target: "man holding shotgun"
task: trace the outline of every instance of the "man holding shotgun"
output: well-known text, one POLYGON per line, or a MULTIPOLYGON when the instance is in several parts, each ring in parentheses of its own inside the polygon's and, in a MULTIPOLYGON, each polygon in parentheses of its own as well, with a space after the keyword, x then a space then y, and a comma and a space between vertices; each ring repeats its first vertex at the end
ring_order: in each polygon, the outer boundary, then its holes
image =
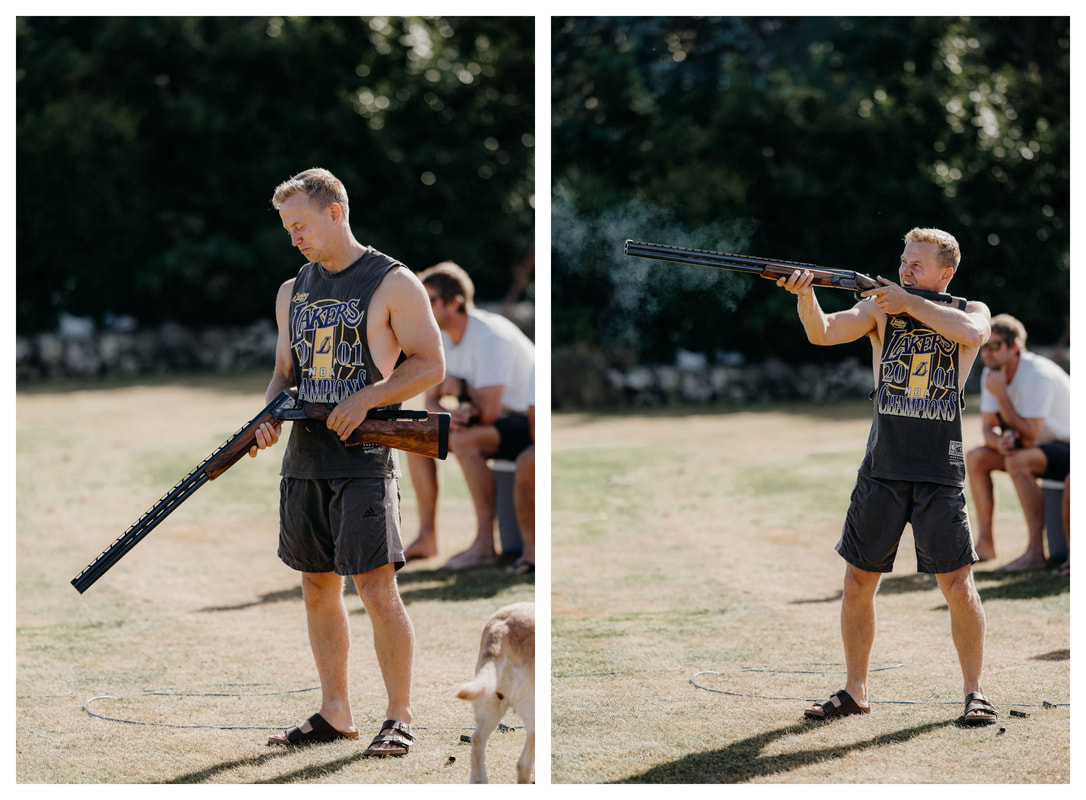
POLYGON ((825 719, 870 712, 867 687, 869 660, 876 628, 875 596, 882 574, 890 572, 905 523, 912 525, 919 572, 934 573, 950 610, 951 631, 964 679, 966 725, 991 723, 997 714, 980 686, 986 621, 971 569, 976 560, 964 496, 965 465, 961 428, 962 390, 979 349, 990 336, 990 313, 985 304, 971 300, 961 308, 908 293, 907 288, 944 293, 960 261, 959 245, 952 235, 938 229, 913 229, 907 233, 899 268, 900 286, 879 277, 880 286, 861 293, 864 299, 848 310, 826 315, 814 295, 811 271, 803 269, 778 279, 776 284, 797 296, 799 317, 812 344, 837 345, 868 337, 872 346, 874 417, 865 454, 836 550, 846 561, 840 620, 847 672, 844 689, 805 710, 808 718, 825 719))
MULTIPOLYGON (((356 240, 350 228, 348 198, 342 183, 326 170, 311 168, 278 185, 272 199, 292 243, 308 260, 296 277, 281 285, 276 302, 278 333, 275 367, 267 392, 268 399, 296 386, 299 399, 336 406, 324 423, 294 422, 283 459, 281 491, 279 557, 301 575, 311 648, 321 682, 322 700, 320 711, 301 724, 269 739, 269 744, 292 745, 360 737, 352 716, 347 679, 350 632, 343 597, 343 576, 351 575, 373 626, 375 650, 387 693, 386 720, 364 755, 404 756, 414 744, 410 700, 414 631, 398 591, 395 574, 405 561, 399 530, 398 466, 394 453, 380 444, 346 448, 343 443, 371 410, 397 405, 444 380, 444 353, 426 292, 412 272, 396 261, 356 240)), ((263 425, 251 454, 277 443, 278 426, 263 425)))

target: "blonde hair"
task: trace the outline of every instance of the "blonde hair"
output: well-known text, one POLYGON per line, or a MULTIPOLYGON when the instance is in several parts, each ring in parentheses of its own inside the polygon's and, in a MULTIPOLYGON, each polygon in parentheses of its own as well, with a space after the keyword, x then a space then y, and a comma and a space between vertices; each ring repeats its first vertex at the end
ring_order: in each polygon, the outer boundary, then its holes
POLYGON ((340 205, 346 217, 348 210, 348 199, 346 190, 342 182, 326 169, 320 168, 311 168, 300 173, 279 184, 274 191, 271 202, 276 211, 290 198, 299 193, 306 195, 310 203, 320 210, 324 210, 334 203, 340 205))
POLYGON ((956 271, 960 262, 961 254, 959 244, 954 236, 944 231, 934 228, 914 228, 905 235, 904 240, 906 244, 913 243, 933 243, 939 248, 939 256, 944 265, 956 271))

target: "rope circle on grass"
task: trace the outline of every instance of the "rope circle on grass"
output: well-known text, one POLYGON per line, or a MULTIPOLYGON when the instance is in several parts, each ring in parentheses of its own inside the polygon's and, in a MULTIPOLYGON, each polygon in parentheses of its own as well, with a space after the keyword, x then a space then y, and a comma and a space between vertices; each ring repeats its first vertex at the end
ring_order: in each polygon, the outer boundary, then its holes
MULTIPOLYGON (((751 694, 719 689, 704 685, 697 680, 702 676, 724 674, 716 671, 702 670, 690 677, 689 682, 697 689, 708 692, 743 698, 778 701, 817 702, 821 698, 804 698, 791 696, 751 694)), ((844 665, 837 663, 814 663, 804 666, 815 667, 831 667, 835 669, 804 669, 763 666, 744 666, 739 669, 744 672, 757 672, 781 674, 826 674, 843 671, 844 665)), ((639 670, 621 670, 591 673, 555 674, 553 678, 611 677, 621 675, 680 671, 676 669, 641 669, 639 670)), ((903 700, 872 700, 871 704, 940 705, 961 705, 961 701, 903 700)), ((1047 708, 1070 708, 1070 703, 1053 703, 1046 700, 1039 703, 1004 703, 1009 706, 1047 708)), ((903 668, 906 664, 900 660, 882 666, 870 668, 869 672, 877 672, 903 668)))
MULTIPOLYGON (((81 707, 89 716, 106 721, 135 725, 181 729, 241 730, 278 731, 286 730, 287 726, 216 725, 212 724, 187 724, 156 722, 109 716, 91 710, 89 706, 97 701, 121 699, 111 695, 98 695, 87 699, 81 707)), ((164 690, 143 690, 141 697, 165 696, 170 697, 213 697, 274 696, 319 691, 320 685, 300 689, 260 692, 199 692, 164 690)), ((429 727, 412 725, 413 730, 474 730, 474 727, 429 727)), ((502 733, 523 729, 523 726, 513 726, 499 723, 497 731, 502 733)), ((263 684, 242 684, 243 687, 265 685, 263 684)))
MULTIPOLYGON (((185 724, 152 722, 108 716, 94 712, 89 707, 91 703, 101 700, 118 700, 117 696, 100 695, 89 698, 81 707, 90 716, 107 721, 128 724, 156 727, 163 727, 183 729, 248 730, 280 730, 281 726, 239 726, 196 724, 185 724)), ((142 697, 163 696, 188 697, 231 697, 254 696, 272 696, 318 691, 320 686, 299 689, 265 692, 189 692, 154 690, 144 690, 142 697)), ((257 683, 242 686, 257 686, 257 683)))
MULTIPOLYGON (((818 702, 820 698, 803 698, 797 697, 764 695, 736 692, 704 686, 696 680, 703 675, 723 675, 719 672, 706 670, 695 673, 689 680, 699 690, 731 696, 753 699, 806 702, 818 702)), ((830 674, 831 670, 810 670, 756 667, 741 667, 742 672, 767 672, 787 674, 830 674)), ((934 705, 961 705, 961 701, 909 700, 869 700, 869 704, 934 705)), ((1043 701, 1038 703, 1005 702, 1005 705, 1020 707, 1041 707, 1046 708, 1069 707, 1070 703, 1054 703, 1043 701)), ((905 666, 904 662, 896 662, 885 666, 872 668, 868 672, 876 672, 902 668, 905 666)), ((844 667, 840 664, 825 664, 812 666, 823 666, 844 667)), ((831 672, 840 672, 837 668, 831 672)))

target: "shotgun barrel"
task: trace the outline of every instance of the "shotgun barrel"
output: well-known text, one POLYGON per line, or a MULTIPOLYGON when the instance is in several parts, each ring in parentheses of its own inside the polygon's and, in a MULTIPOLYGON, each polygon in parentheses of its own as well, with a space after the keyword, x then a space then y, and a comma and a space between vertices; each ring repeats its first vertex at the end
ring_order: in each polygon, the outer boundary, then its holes
MULTIPOLYGON (((766 258, 637 241, 626 239, 623 253, 627 256, 709 267, 752 274, 775 281, 801 270, 808 270, 814 275, 814 285, 860 292, 879 287, 879 282, 869 276, 850 270, 825 267, 809 263, 766 258)), ((967 301, 948 294, 910 288, 906 292, 934 301, 954 304, 963 310, 967 301)))
MULTIPOLYGON (((196 491, 210 480, 214 480, 244 456, 256 442, 256 430, 264 423, 276 424, 290 420, 325 420, 332 407, 300 402, 288 393, 283 392, 179 482, 134 523, 70 583, 82 594, 196 491)), ((445 412, 432 414, 427 411, 386 409, 371 411, 345 444, 349 445, 378 444, 444 460, 447 456, 451 415, 445 412)))

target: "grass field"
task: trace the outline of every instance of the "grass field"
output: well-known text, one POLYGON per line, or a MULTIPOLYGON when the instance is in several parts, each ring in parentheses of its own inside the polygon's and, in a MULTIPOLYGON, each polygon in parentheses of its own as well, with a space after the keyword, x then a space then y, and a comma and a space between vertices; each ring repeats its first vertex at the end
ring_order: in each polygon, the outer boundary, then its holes
MULTIPOLYGON (((309 649, 298 577, 276 558, 279 451, 243 461, 198 492, 83 595, 69 582, 175 483, 262 408, 267 375, 161 381, 127 385, 54 387, 16 393, 16 714, 15 781, 25 783, 465 783, 468 777, 470 745, 460 740, 474 728, 471 706, 454 698, 457 685, 472 677, 482 626, 491 613, 509 602, 534 599, 534 583, 494 567, 455 574, 441 569, 442 558, 412 563, 399 572, 399 585, 416 631, 413 709, 420 745, 407 759, 362 759, 361 752, 384 718, 385 697, 375 661, 370 623, 353 588, 348 595, 353 641, 351 666, 352 704, 363 742, 343 742, 297 750, 267 747, 268 734, 299 723, 319 707, 319 686, 309 649)), ((452 458, 442 466, 441 545, 445 558, 471 541, 475 518, 458 466, 452 458)), ((488 762, 492 782, 512 782, 524 735, 521 721, 510 713, 504 722, 514 729, 491 737, 488 762)), ((404 536, 410 542, 417 520, 406 465, 402 485, 404 536)))
MULTIPOLYGON (((871 715, 826 723, 803 722, 802 708, 842 687, 844 675, 839 629, 839 603, 843 564, 834 547, 870 425, 870 405, 858 403, 843 406, 628 415, 556 415, 552 420, 552 697, 552 781, 556 783, 1062 783, 1070 777, 1070 582, 1041 571, 1012 574, 995 570, 1025 549, 1025 534, 1019 506, 1007 476, 997 475, 997 562, 977 564, 976 575, 988 622, 984 688, 1002 712, 998 725, 979 728, 962 726, 961 674, 950 636, 948 611, 932 577, 916 575, 911 536, 907 531, 893 572, 884 578, 878 600, 879 627, 872 658, 871 715)), ((966 414, 966 446, 979 444, 979 418, 966 414)))

